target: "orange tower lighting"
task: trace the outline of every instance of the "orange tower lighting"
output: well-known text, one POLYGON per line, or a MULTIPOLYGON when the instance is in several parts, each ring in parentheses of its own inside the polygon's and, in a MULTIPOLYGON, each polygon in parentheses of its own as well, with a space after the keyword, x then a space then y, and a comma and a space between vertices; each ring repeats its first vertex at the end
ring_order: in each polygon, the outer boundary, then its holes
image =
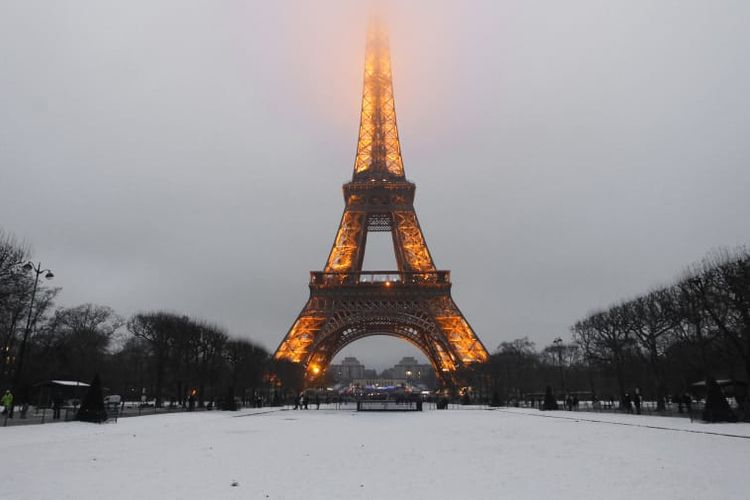
POLYGON ((310 272, 310 297, 274 354, 274 358, 304 364, 308 382, 313 383, 321 377, 336 353, 352 342, 371 335, 389 335, 408 341, 421 350, 430 361, 439 379, 445 383, 453 382, 452 375, 458 367, 485 361, 489 354, 452 299, 450 273, 436 268, 427 246, 413 206, 415 185, 405 178, 396 118, 388 37, 383 25, 374 17, 368 28, 359 134, 352 180, 343 186, 346 205, 323 272, 310 272), (398 269, 389 271, 362 271, 367 235, 371 231, 391 232, 398 269))

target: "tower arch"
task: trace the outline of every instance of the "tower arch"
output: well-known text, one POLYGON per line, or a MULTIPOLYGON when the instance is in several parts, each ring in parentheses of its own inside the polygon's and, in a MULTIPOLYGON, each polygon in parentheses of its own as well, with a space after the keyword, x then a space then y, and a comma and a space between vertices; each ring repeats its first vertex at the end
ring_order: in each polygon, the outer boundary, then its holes
POLYGON ((343 322, 336 328, 325 334, 311 346, 306 371, 306 378, 313 379, 324 374, 337 354, 351 344, 366 337, 383 336, 392 337, 410 344, 417 348, 430 363, 437 379, 445 383, 451 382, 449 374, 454 369, 456 361, 450 355, 446 356, 440 353, 450 353, 450 347, 439 334, 439 329, 427 318, 420 318, 406 313, 390 315, 386 318, 382 314, 372 313, 359 316, 354 321, 343 322))

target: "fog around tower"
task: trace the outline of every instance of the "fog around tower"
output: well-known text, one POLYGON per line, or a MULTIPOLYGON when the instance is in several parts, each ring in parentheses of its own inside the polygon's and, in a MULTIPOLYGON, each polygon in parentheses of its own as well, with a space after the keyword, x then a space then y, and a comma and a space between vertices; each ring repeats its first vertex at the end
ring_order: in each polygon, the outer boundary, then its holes
MULTIPOLYGON (((367 3, 344 1, 299 2, 159 0, 106 3, 91 2, 4 2, 0 26, 0 226, 32 244, 35 257, 55 271, 61 306, 91 302, 109 305, 125 316, 144 310, 165 309, 203 317, 275 350, 306 300, 308 271, 322 269, 343 209, 341 186, 352 174, 359 119, 367 3)), ((749 101, 750 3, 738 1, 454 1, 391 2, 389 19, 396 106, 406 176, 417 185, 415 207, 437 268, 452 270, 454 298, 488 349, 522 335, 546 345, 589 311, 675 279, 685 267, 716 247, 747 244, 750 239, 749 101)), ((381 369, 414 351, 406 343, 365 341, 345 351, 381 369)), ((365 261, 375 267, 391 262, 388 245, 371 241, 365 261)))

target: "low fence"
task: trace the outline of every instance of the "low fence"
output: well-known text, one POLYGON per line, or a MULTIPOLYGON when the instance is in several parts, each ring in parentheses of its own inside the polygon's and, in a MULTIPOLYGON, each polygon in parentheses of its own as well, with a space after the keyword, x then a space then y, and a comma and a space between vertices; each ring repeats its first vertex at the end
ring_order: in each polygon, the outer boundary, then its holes
POLYGON ((2 426, 43 424, 59 421, 67 421, 74 420, 78 409, 77 407, 62 407, 56 410, 52 408, 20 407, 15 407, 12 417, 10 412, 5 412, 2 416, 2 426))
MULTIPOLYGON (((701 401, 693 401, 690 405, 667 402, 664 411, 658 411, 656 401, 642 401, 639 411, 633 404, 630 410, 621 407, 618 401, 581 401, 571 408, 567 408, 564 401, 558 401, 559 410, 611 413, 625 413, 668 416, 679 416, 692 419, 700 417, 705 404, 701 401)), ((22 407, 16 407, 13 419, 7 414, 0 416, 0 426, 34 425, 75 420, 79 407, 69 406, 61 407, 56 411, 53 407, 30 407, 24 411, 22 407)), ((116 422, 118 418, 176 413, 212 411, 213 407, 207 406, 201 407, 197 405, 193 407, 178 405, 167 405, 160 407, 150 404, 126 403, 118 405, 111 405, 106 408, 109 421, 116 422)), ((365 410, 376 410, 384 401, 373 400, 337 399, 318 403, 310 402, 303 410, 327 410, 356 411, 364 404, 365 410)), ((435 401, 419 401, 422 412, 446 408, 452 410, 483 410, 492 407, 485 404, 463 404, 458 401, 450 401, 444 406, 435 401)), ((516 401, 502 406, 511 407, 540 409, 542 401, 516 401)), ((286 404, 278 408, 295 411, 294 405, 286 404)), ((253 407, 253 404, 244 404, 237 408, 253 407)), ((412 401, 407 403, 415 408, 418 401, 412 401)), ((398 406, 394 400, 388 406, 398 406)), ((400 404, 407 404, 406 400, 400 404)))
MULTIPOLYGON (((566 405, 566 401, 558 400, 559 411, 581 411, 607 413, 625 413, 664 416, 670 416, 692 418, 699 418, 705 406, 705 402, 693 400, 690 404, 673 402, 666 402, 663 410, 658 410, 658 405, 656 401, 642 401, 638 407, 632 402, 629 408, 623 406, 621 402, 612 400, 588 401, 580 401, 571 405, 566 405)), ((538 399, 533 401, 520 401, 505 405, 506 406, 524 408, 533 408, 540 409, 544 402, 538 399)))
MULTIPOLYGON (((0 425, 5 426, 28 425, 35 425, 48 423, 65 422, 75 420, 79 406, 63 406, 56 410, 50 407, 36 407, 30 406, 25 409, 21 407, 16 407, 12 418, 9 413, 0 416, 0 425)), ((109 405, 105 406, 109 422, 115 422, 120 418, 150 415, 191 412, 211 411, 212 408, 207 406, 203 407, 196 406, 192 408, 188 406, 176 405, 167 405, 159 407, 152 404, 126 403, 125 404, 109 405)), ((251 407, 251 405, 238 405, 238 407, 251 407)))
MULTIPOLYGON (((363 399, 359 400, 352 398, 348 399, 321 401, 320 406, 315 403, 310 403, 305 407, 296 407, 292 404, 285 404, 283 408, 293 410, 299 409, 306 410, 331 410, 356 411, 359 403, 357 402, 369 402, 366 404, 381 402, 386 400, 374 400, 363 399)), ((491 408, 485 404, 463 404, 457 401, 451 401, 441 405, 438 401, 428 400, 423 400, 418 402, 420 403, 423 411, 440 409, 463 410, 479 410, 491 408)), ((411 404, 416 404, 418 401, 411 401, 411 404)))

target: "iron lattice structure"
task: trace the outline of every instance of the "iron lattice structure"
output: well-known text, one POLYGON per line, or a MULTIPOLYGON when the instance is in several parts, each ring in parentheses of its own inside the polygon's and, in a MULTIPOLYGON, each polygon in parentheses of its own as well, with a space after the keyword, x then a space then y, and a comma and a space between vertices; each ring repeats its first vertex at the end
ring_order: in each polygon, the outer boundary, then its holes
POLYGON ((431 362, 440 380, 449 383, 457 368, 488 359, 487 351, 452 299, 449 271, 437 270, 427 246, 413 204, 416 186, 405 178, 396 120, 388 37, 381 24, 374 21, 368 30, 360 127, 353 177, 343 188, 345 207, 335 239, 323 272, 311 272, 309 299, 276 351, 275 358, 304 364, 307 382, 313 383, 323 374, 335 355, 349 343, 370 335, 391 335, 410 342, 422 351, 431 362), (398 271, 362 271, 367 235, 371 231, 391 231, 398 271))

